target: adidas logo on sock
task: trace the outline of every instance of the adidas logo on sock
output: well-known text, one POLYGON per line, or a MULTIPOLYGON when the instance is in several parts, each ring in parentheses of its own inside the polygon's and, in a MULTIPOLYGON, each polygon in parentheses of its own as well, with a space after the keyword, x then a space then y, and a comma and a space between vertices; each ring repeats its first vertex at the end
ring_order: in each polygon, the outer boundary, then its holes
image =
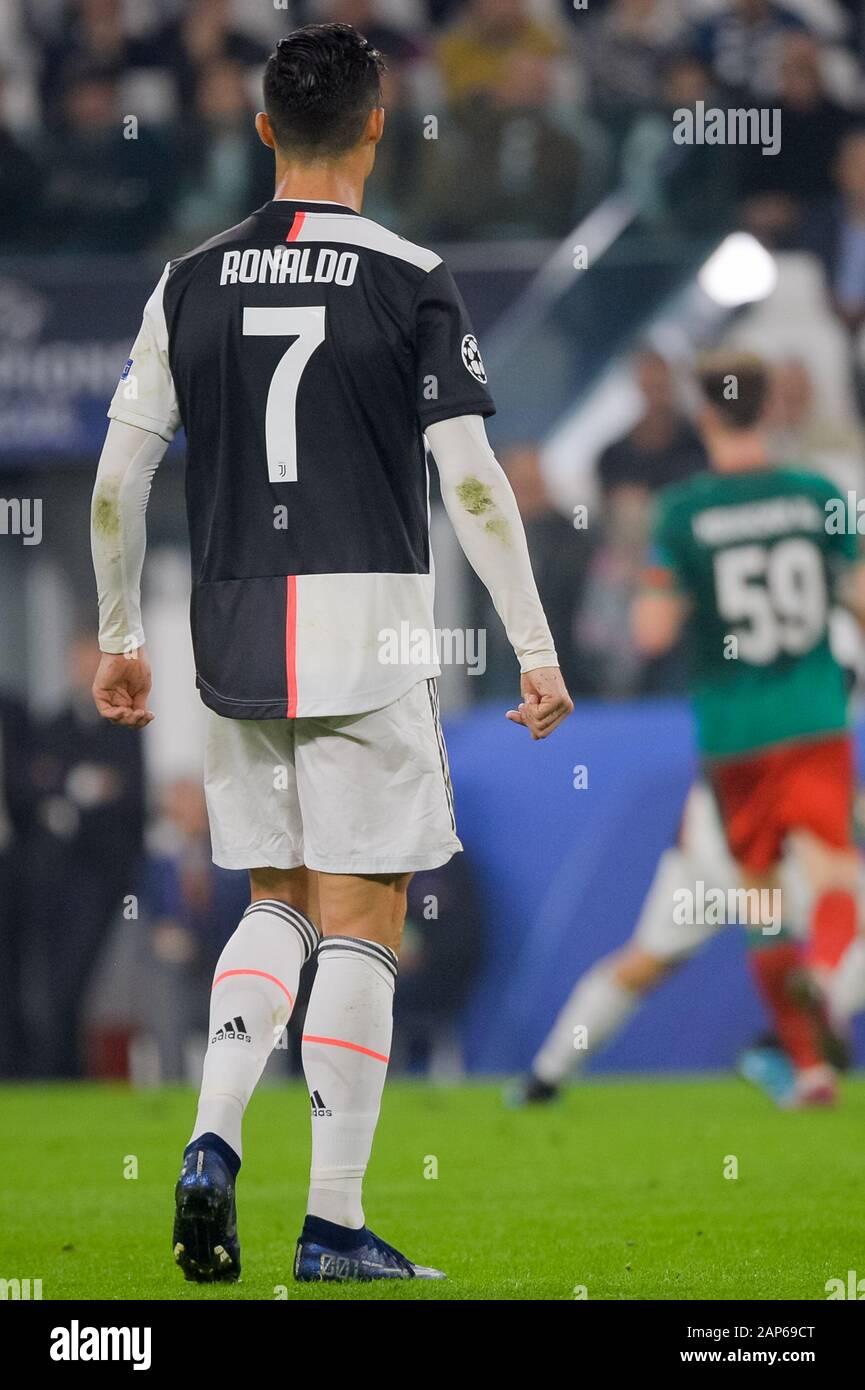
POLYGON ((326 1107, 319 1091, 315 1090, 310 1096, 311 1110, 312 1117, 332 1117, 332 1110, 326 1107))
POLYGON ((242 1017, 236 1016, 233 1020, 229 1020, 222 1025, 211 1038, 211 1044, 224 1040, 233 1040, 243 1042, 252 1042, 251 1036, 247 1033, 242 1017))

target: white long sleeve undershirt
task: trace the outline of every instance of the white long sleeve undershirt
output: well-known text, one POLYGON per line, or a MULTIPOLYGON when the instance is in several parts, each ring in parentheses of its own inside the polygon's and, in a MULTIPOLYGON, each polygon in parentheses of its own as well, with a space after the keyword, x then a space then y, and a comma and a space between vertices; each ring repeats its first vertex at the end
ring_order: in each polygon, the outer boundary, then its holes
POLYGON ((482 418, 477 415, 464 415, 430 425, 425 432, 438 469, 443 502, 466 559, 488 591, 524 673, 542 666, 558 666, 557 656, 534 579, 523 524, 510 483, 490 447, 482 418))
POLYGON ((146 544, 146 510, 153 476, 168 446, 166 441, 157 434, 117 420, 111 419, 99 463, 91 504, 91 546, 99 603, 99 645, 102 652, 115 653, 129 652, 143 645, 145 640, 140 611, 140 583, 146 544))
MULTIPOLYGON (((439 471, 443 501, 465 556, 489 592, 523 671, 559 664, 533 576, 521 517, 511 487, 488 443, 482 417, 473 414, 431 424, 425 431, 439 471)), ((146 509, 153 476, 168 446, 160 435, 118 420, 111 420, 97 471, 91 510, 91 544, 99 601, 99 645, 103 652, 122 653, 145 644, 140 608, 140 583, 146 544, 146 509)))

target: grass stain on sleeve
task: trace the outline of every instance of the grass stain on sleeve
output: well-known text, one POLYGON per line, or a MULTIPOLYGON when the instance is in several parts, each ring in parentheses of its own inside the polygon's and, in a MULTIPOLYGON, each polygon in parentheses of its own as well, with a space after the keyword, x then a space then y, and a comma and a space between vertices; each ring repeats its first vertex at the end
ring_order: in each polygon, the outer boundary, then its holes
POLYGON ((506 546, 511 544, 510 528, 507 519, 499 513, 489 485, 470 475, 458 485, 456 491, 459 501, 467 513, 478 518, 486 518, 483 530, 495 536, 506 546))
POLYGON ((460 483, 456 490, 460 502, 469 515, 480 516, 494 508, 494 503, 489 486, 483 483, 474 476, 469 476, 460 483))
POLYGON ((509 546, 511 538, 509 525, 505 517, 501 516, 496 516, 487 520, 485 526, 486 531, 496 536, 505 546, 509 546))
POLYGON ((119 486, 106 483, 101 484, 93 499, 92 518, 93 530, 104 539, 114 539, 119 535, 120 529, 119 500, 119 486))

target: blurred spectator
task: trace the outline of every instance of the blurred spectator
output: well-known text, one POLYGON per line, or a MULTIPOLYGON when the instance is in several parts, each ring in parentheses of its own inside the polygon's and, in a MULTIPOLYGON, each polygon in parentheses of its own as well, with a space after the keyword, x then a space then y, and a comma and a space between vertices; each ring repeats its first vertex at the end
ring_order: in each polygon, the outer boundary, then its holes
POLYGON ((766 414, 773 460, 777 463, 822 472, 840 488, 861 491, 865 478, 865 433, 861 424, 823 411, 807 363, 798 357, 788 357, 772 365, 770 394, 766 414))
POLYGON ((644 350, 639 354, 636 364, 636 379, 644 401, 644 413, 634 427, 603 450, 597 466, 598 480, 607 499, 619 488, 636 488, 642 491, 648 504, 649 494, 670 483, 681 481, 706 467, 706 455, 697 432, 677 405, 672 374, 668 364, 662 355, 652 350, 644 350))
POLYGON ((592 682, 586 693, 608 697, 632 696, 639 692, 644 662, 633 644, 628 617, 644 566, 650 527, 651 509, 645 487, 634 483, 623 483, 604 496, 602 507, 602 542, 594 551, 586 588, 586 595, 577 624, 577 638, 585 656, 586 683, 592 682))
POLYGON ((804 30, 803 22, 782 5, 770 0, 727 0, 722 10, 698 25, 694 38, 694 50, 711 70, 732 99, 739 100, 777 98, 781 87, 782 41, 792 30, 804 30))
POLYGON ((31 153, 5 124, 4 83, 0 78, 0 251, 5 252, 26 249, 37 223, 41 196, 41 172, 31 153))
POLYGON ((158 30, 149 43, 150 62, 170 68, 176 81, 179 111, 186 113, 193 109, 198 85, 207 70, 220 60, 229 60, 245 68, 261 69, 268 55, 268 48, 262 42, 234 24, 229 0, 185 0, 178 17, 158 30))
POLYGON ((76 251, 132 252, 147 246, 157 231, 162 230, 173 192, 173 161, 167 160, 162 142, 132 117, 124 117, 119 106, 117 80, 111 72, 86 67, 71 75, 62 97, 66 128, 52 139, 45 153, 44 203, 50 213, 51 237, 41 249, 76 251))
POLYGON ((22 706, 7 696, 0 696, 0 1078, 23 1076, 28 1070, 27 1023, 23 1006, 24 994, 23 958, 29 935, 26 907, 26 845, 31 827, 32 809, 32 743, 29 722, 22 706))
POLYGON ((842 142, 834 167, 837 195, 815 210, 807 221, 802 236, 803 243, 823 262, 831 302, 835 312, 851 338, 851 357, 860 412, 865 416, 865 365, 863 361, 862 340, 865 323, 865 128, 859 127, 848 134, 842 142))
MULTIPOLYGON (((582 604, 591 555, 592 539, 589 529, 579 530, 553 506, 546 487, 537 446, 524 444, 504 449, 501 457, 521 513, 539 592, 549 623, 565 681, 572 694, 585 690, 585 672, 574 638, 575 621, 582 604)), ((484 697, 506 696, 514 690, 516 676, 513 654, 486 591, 479 588, 480 624, 486 631, 487 673, 484 682, 484 697)))
MULTIPOLYGON (((470 0, 467 11, 438 43, 437 54, 447 99, 452 103, 471 102, 483 94, 499 94, 515 59, 526 57, 552 58, 565 51, 558 33, 529 17, 525 0, 470 0)), ((544 98, 539 95, 536 105, 544 98)))
POLYGON ((388 64, 408 62, 420 56, 421 46, 414 37, 380 18, 375 0, 329 0, 325 8, 326 12, 322 18, 329 22, 345 23, 354 26, 377 49, 383 54, 388 64))
POLYGON ((435 142, 424 137, 423 118, 410 105, 406 64, 399 61, 389 63, 382 82, 387 137, 377 146, 374 170, 364 190, 363 214, 401 232, 409 227, 424 172, 435 157, 435 142))
POLYGON ((679 7, 673 0, 614 0, 599 14, 591 17, 580 37, 579 52, 585 63, 590 82, 592 107, 596 114, 625 126, 635 112, 658 105, 661 97, 660 79, 664 62, 681 42, 682 18, 679 7))
POLYGON ((578 216, 581 157, 577 142, 543 109, 552 76, 548 59, 527 51, 502 60, 497 81, 487 93, 449 115, 425 169, 425 181, 412 216, 418 235, 433 238, 559 237, 568 233, 578 216))
POLYGON ((161 819, 151 835, 143 873, 142 903, 147 921, 148 974, 152 984, 147 1012, 140 1019, 141 1030, 155 1039, 161 1082, 186 1080, 187 1047, 191 1036, 207 1028, 209 986, 220 951, 249 903, 249 882, 246 873, 227 871, 212 864, 205 796, 198 781, 180 780, 165 788, 161 819))
POLYGON ((688 232, 713 232, 729 218, 735 206, 735 152, 725 146, 676 145, 672 139, 674 113, 681 108, 694 109, 698 100, 712 105, 717 94, 713 80, 703 64, 691 54, 676 54, 662 65, 660 106, 636 116, 621 148, 621 180, 639 207, 641 224, 688 232))
POLYGON ((121 0, 68 0, 59 9, 59 23, 45 35, 42 43, 40 84, 46 125, 55 126, 63 115, 63 109, 57 106, 56 98, 69 70, 85 68, 118 76, 135 61, 135 44, 127 37, 121 0))
POLYGON ((237 63, 220 58, 201 71, 197 87, 194 119, 186 133, 183 188, 174 216, 174 231, 188 246, 200 243, 224 228, 233 225, 273 196, 273 155, 261 142, 254 127, 255 113, 247 95, 243 70, 237 63))
POLYGON ((741 218, 750 231, 773 246, 785 246, 793 242, 809 207, 832 193, 832 166, 842 139, 852 126, 852 115, 827 96, 821 66, 821 49, 813 37, 803 31, 790 31, 781 42, 779 107, 781 112, 781 145, 777 154, 765 157, 760 146, 748 145, 739 146, 740 190, 746 201, 741 218))
POLYGON ((645 663, 633 647, 627 616, 643 570, 650 528, 652 495, 664 486, 681 481, 706 468, 706 455, 698 435, 677 404, 671 370, 665 359, 654 350, 643 350, 636 359, 636 379, 644 400, 644 412, 634 427, 603 450, 596 467, 602 494, 602 545, 595 551, 577 636, 591 657, 587 664, 594 674, 596 694, 623 695, 677 691, 684 688, 683 660, 680 647, 657 663, 645 663))
POLYGON ((394 997, 394 1066, 401 1069, 429 1069, 434 1075, 456 1077, 462 1070, 458 1024, 481 969, 484 951, 484 936, 480 905, 468 855, 462 852, 438 869, 415 873, 408 889, 408 908, 400 958, 399 984, 394 997))
POLYGON ((857 332, 865 321, 865 128, 859 127, 848 134, 842 143, 834 168, 837 195, 814 211, 805 230, 804 240, 811 250, 823 260, 835 311, 850 332, 857 332))
POLYGON ((861 62, 865 60, 865 8, 862 4, 862 0, 837 0, 847 13, 848 27, 847 44, 861 62))
POLYGON ((143 770, 140 738, 99 718, 90 693, 99 655, 96 639, 88 633, 72 642, 68 656, 70 695, 67 707, 37 728, 34 768, 35 821, 30 872, 32 951, 29 960, 33 990, 39 1000, 33 1024, 37 1034, 38 1074, 57 1076, 79 1076, 83 1069, 82 1013, 87 985, 125 897, 134 893, 138 875, 144 812, 143 770))

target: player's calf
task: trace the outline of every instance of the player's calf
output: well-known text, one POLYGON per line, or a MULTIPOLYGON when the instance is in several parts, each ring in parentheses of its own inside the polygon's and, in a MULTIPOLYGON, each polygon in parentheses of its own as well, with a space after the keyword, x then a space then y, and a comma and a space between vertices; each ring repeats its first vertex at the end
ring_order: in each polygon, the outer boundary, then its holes
POLYGON ((242 1155, 242 1121, 245 1109, 277 1040, 291 1016, 302 967, 318 945, 318 931, 304 912, 283 900, 255 896, 217 962, 211 997, 209 1039, 196 1118, 175 1192, 174 1254, 187 1279, 206 1282, 238 1278, 240 1266, 234 1192, 242 1155))
POLYGON ((830 844, 808 831, 800 830, 793 837, 794 850, 803 868, 812 893, 809 936, 805 959, 816 980, 825 987, 856 937, 859 926, 858 894, 860 886, 861 862, 857 851, 851 847, 838 847, 830 844))

